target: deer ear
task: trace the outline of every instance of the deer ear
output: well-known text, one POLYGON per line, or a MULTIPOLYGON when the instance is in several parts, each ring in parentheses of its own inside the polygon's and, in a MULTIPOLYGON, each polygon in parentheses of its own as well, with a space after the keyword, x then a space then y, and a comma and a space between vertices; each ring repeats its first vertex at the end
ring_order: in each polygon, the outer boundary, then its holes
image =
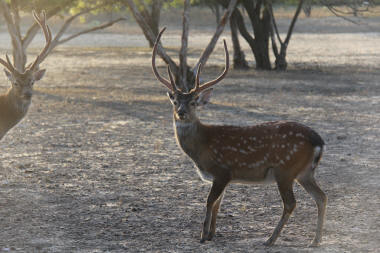
POLYGON ((34 74, 34 80, 37 81, 41 80, 44 75, 46 71, 46 69, 41 69, 43 70, 39 70, 35 72, 34 72, 33 76, 34 74))
POLYGON ((6 69, 4 69, 4 71, 7 77, 10 81, 14 80, 13 76, 12 76, 11 72, 10 72, 6 69))
POLYGON ((213 89, 211 88, 212 89, 208 89, 200 93, 196 101, 197 101, 197 105, 199 106, 203 106, 209 103, 213 89))

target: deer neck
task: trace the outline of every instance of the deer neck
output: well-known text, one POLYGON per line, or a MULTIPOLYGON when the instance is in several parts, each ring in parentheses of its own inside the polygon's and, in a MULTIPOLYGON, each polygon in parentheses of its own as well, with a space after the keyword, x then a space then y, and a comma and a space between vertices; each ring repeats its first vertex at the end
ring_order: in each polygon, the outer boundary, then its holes
POLYGON ((203 130, 203 126, 199 119, 195 117, 195 118, 188 120, 178 120, 174 118, 174 127, 175 131, 176 139, 179 145, 183 150, 186 154, 192 157, 196 156, 201 150, 200 142, 201 144, 202 142, 203 130))
POLYGON ((31 103, 31 99, 21 98, 23 97, 18 96, 13 88, 10 88, 6 93, 0 96, 0 131, 2 132, 7 131, 19 122, 26 114, 31 103))

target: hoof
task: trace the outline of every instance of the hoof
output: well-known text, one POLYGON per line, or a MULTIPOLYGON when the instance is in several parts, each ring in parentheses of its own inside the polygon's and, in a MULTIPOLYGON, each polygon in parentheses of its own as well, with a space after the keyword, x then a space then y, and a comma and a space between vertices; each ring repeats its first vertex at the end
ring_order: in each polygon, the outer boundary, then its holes
POLYGON ((313 240, 311 244, 310 243, 309 247, 319 247, 320 245, 320 241, 316 240, 313 240))
POLYGON ((201 235, 200 243, 204 243, 207 239, 208 241, 208 236, 203 233, 201 235))
POLYGON ((211 241, 213 237, 214 236, 210 233, 206 235, 203 235, 202 233, 200 243, 204 243, 206 241, 211 241))
POLYGON ((262 244, 265 246, 273 246, 274 242, 270 240, 268 240, 262 244))

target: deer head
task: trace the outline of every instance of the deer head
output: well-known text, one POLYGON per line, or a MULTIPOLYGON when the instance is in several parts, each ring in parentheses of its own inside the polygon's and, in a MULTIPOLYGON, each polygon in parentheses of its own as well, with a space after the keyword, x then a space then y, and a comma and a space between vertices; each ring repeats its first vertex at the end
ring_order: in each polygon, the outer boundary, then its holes
POLYGON ((211 96, 212 90, 210 87, 216 84, 222 80, 226 75, 228 71, 229 67, 229 56, 226 42, 224 39, 225 61, 225 68, 222 74, 217 78, 204 84, 200 85, 200 73, 202 68, 202 64, 200 63, 197 70, 195 81, 195 85, 193 89, 188 92, 183 92, 182 90, 178 89, 175 83, 173 75, 169 65, 168 65, 167 69, 170 81, 165 78, 161 77, 156 67, 155 63, 155 59, 157 52, 158 45, 161 37, 166 28, 163 28, 158 35, 155 43, 153 48, 152 59, 152 65, 153 71, 157 79, 165 85, 169 89, 168 96, 173 106, 174 119, 181 121, 192 121, 196 119, 196 115, 195 113, 197 107, 206 105, 208 103, 211 96))
POLYGON ((35 61, 28 65, 28 66, 24 72, 21 72, 14 67, 9 58, 6 54, 6 61, 0 58, 0 62, 5 68, 4 70, 7 77, 10 81, 12 85, 12 92, 18 97, 29 100, 32 96, 33 90, 33 85, 35 81, 41 80, 45 73, 45 69, 40 70, 38 65, 42 62, 49 50, 52 38, 50 29, 46 23, 46 15, 44 11, 43 11, 41 16, 34 11, 33 10, 33 15, 36 21, 42 29, 45 37, 46 43, 44 48, 36 58, 35 61))

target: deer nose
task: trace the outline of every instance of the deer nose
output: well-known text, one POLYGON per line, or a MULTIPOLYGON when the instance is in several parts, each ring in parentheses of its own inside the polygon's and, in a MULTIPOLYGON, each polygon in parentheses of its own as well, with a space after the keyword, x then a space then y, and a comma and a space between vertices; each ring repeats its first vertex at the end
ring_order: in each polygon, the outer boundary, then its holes
POLYGON ((180 119, 184 119, 185 117, 186 112, 183 106, 180 106, 177 111, 177 114, 180 119))
POLYGON ((32 91, 27 91, 24 93, 24 97, 27 98, 31 98, 32 96, 32 91))
POLYGON ((185 112, 183 111, 178 111, 177 113, 178 115, 181 119, 184 118, 185 114, 185 112))

